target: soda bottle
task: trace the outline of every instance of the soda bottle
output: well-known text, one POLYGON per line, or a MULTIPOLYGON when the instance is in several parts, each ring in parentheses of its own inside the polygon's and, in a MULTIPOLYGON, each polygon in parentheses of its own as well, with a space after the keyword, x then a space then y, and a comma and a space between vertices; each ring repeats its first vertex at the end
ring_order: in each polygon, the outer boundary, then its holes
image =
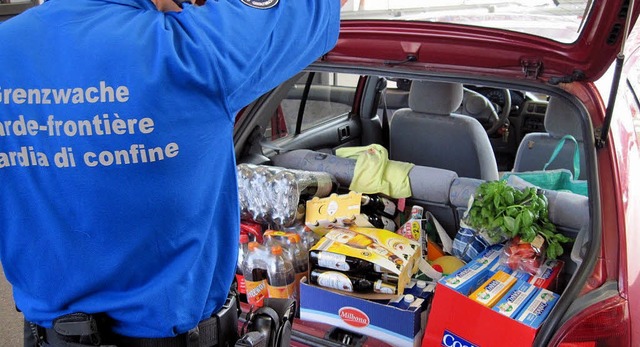
POLYGON ((294 286, 295 290, 295 298, 299 298, 299 283, 302 278, 308 275, 308 251, 302 246, 300 236, 293 232, 287 232, 268 230, 263 234, 269 246, 280 245, 283 250, 283 254, 293 265, 295 276, 295 282, 294 286))
POLYGON ((374 213, 381 214, 387 217, 392 219, 396 216, 397 212, 397 207, 395 203, 389 199, 378 195, 374 195, 362 194, 361 201, 361 210, 368 214, 374 213))
POLYGON ((270 250, 271 252, 271 260, 268 267, 267 280, 268 294, 270 298, 291 298, 296 299, 295 294, 295 272, 292 264, 283 254, 283 248, 279 245, 273 245, 270 250))
POLYGON ((372 280, 365 278, 367 277, 351 273, 347 274, 342 272, 330 270, 313 269, 310 273, 309 279, 311 284, 347 292, 370 293, 395 294, 397 290, 397 286, 394 284, 385 282, 382 280, 372 280))
POLYGON ((268 272, 267 270, 268 266, 268 254, 264 248, 258 242, 249 242, 248 245, 247 253, 242 264, 243 273, 245 281, 247 301, 249 304, 260 308, 264 303, 264 299, 268 297, 268 282, 267 284, 268 272))
POLYGON ((249 238, 247 234, 241 234, 239 244, 238 255, 236 267, 236 278, 238 285, 238 289, 240 300, 247 303, 246 296, 246 288, 243 270, 243 262, 248 252, 248 248, 249 238))
POLYGON ((283 228, 284 231, 290 232, 294 232, 300 236, 301 248, 307 251, 315 245, 319 240, 319 236, 303 223, 298 223, 290 227, 283 228))

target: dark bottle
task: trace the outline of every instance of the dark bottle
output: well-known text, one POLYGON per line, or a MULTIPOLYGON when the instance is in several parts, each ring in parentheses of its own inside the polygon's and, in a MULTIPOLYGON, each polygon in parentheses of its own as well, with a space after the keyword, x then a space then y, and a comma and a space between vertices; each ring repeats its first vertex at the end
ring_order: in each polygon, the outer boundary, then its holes
POLYGON ((395 284, 385 282, 382 280, 371 280, 366 278, 366 277, 354 274, 347 274, 338 271, 315 269, 310 272, 310 283, 323 287, 334 289, 347 292, 370 293, 395 294, 397 292, 397 288, 395 284))
POLYGON ((391 200, 387 198, 377 195, 371 195, 363 194, 361 200, 361 206, 363 211, 368 214, 373 213, 382 214, 387 217, 392 219, 396 216, 397 212, 397 207, 395 203, 391 200))
POLYGON ((309 261, 312 267, 319 267, 346 272, 383 272, 384 270, 377 264, 353 257, 341 254, 318 250, 311 250, 309 253, 309 261))
POLYGON ((396 232, 396 226, 395 222, 391 219, 381 214, 376 213, 372 213, 368 214, 363 212, 363 217, 374 227, 380 229, 384 229, 396 232))

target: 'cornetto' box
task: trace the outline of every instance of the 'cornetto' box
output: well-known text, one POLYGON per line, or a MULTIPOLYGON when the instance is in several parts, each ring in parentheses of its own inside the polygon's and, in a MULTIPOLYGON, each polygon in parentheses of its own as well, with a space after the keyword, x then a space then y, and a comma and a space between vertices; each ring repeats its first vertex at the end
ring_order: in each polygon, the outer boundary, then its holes
POLYGON ((393 346, 408 347, 417 347, 421 345, 421 340, 424 332, 422 328, 426 319, 425 302, 419 297, 406 309, 341 293, 328 290, 302 282, 301 287, 301 297, 300 318, 305 321, 320 322, 382 340, 393 346))
MULTIPOLYGON (((523 303, 519 303, 511 317, 495 310, 503 305, 500 301, 491 309, 455 290, 443 284, 442 279, 437 285, 430 311, 422 346, 427 347, 455 346, 459 345, 470 346, 503 346, 507 340, 509 346, 515 346, 530 347, 535 339, 537 330, 549 313, 559 296, 544 289, 537 288, 529 283, 520 280, 513 288, 521 291, 520 295, 523 303), (468 321, 465 317, 473 317, 473 322, 468 321)), ((503 296, 503 300, 507 301, 513 298, 510 292, 503 296)))

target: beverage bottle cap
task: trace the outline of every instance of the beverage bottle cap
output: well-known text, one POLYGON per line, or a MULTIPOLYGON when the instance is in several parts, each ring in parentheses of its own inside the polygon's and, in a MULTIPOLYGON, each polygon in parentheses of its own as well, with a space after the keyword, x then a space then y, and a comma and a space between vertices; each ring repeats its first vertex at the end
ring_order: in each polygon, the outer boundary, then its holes
POLYGON ((408 295, 405 295, 403 300, 405 301, 403 302, 411 303, 415 301, 415 296, 411 294, 407 294, 408 295))
POLYGON ((416 284, 418 288, 425 288, 427 284, 427 282, 423 280, 418 280, 416 284))
POLYGON ((279 245, 274 245, 276 246, 272 246, 271 251, 272 254, 277 255, 281 255, 283 252, 283 250, 281 246, 279 245))
POLYGON ((239 240, 240 243, 242 244, 247 243, 249 242, 249 238, 247 234, 241 234, 239 240))
POLYGON ((254 251, 255 249, 259 248, 260 244, 257 242, 249 242, 248 246, 248 250, 250 251, 254 251))

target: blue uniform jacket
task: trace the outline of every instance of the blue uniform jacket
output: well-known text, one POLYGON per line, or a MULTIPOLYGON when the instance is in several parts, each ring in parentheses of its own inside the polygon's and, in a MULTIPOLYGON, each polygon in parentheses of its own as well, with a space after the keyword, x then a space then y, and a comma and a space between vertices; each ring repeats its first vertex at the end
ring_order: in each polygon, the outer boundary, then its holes
POLYGON ((49 328, 57 316, 75 312, 106 312, 116 321, 115 332, 132 337, 165 337, 184 332, 222 307, 234 274, 239 230, 239 213, 232 133, 236 111, 285 80, 329 50, 338 39, 339 0, 282 0, 272 8, 254 8, 239 0, 210 0, 202 7, 187 5, 182 13, 159 13, 150 0, 50 0, 0 25, 0 255, 7 279, 13 286, 15 302, 28 320, 49 328))

